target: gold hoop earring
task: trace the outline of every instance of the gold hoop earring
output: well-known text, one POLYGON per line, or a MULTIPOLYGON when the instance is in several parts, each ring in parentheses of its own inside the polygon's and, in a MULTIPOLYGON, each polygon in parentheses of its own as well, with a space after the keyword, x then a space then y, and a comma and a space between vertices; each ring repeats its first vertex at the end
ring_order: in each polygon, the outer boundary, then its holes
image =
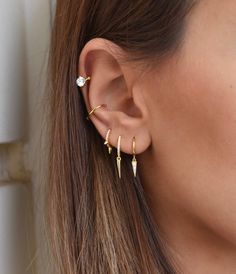
POLYGON ((91 80, 91 77, 89 76, 85 78, 86 77, 80 76, 76 79, 76 82, 77 86, 82 87, 85 85, 88 80, 91 80))
POLYGON ((137 171, 137 162, 135 154, 136 156, 136 148, 135 137, 133 137, 132 144, 132 151, 133 155, 132 162, 132 166, 134 177, 136 177, 137 171))
POLYGON ((121 161, 120 150, 121 136, 118 137, 117 150, 117 158, 116 156, 117 166, 119 178, 121 178, 121 161))
POLYGON ((110 155, 112 151, 112 147, 109 143, 109 138, 111 131, 111 129, 107 129, 109 130, 107 131, 105 140, 104 145, 107 145, 108 151, 110 155))
POLYGON ((87 117, 86 118, 88 121, 89 119, 89 117, 98 109, 104 105, 101 105, 103 104, 99 105, 95 107, 89 112, 87 117))

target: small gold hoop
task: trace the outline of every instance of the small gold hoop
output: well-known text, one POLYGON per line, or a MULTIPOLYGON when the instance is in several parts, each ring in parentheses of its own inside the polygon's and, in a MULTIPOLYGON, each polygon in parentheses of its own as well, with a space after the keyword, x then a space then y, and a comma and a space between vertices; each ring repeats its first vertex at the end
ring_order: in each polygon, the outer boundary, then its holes
POLYGON ((118 137, 117 148, 117 155, 120 159, 121 158, 120 155, 120 148, 121 140, 121 136, 118 137))
POLYGON ((109 128, 106 134, 104 145, 106 145, 108 149, 109 154, 111 154, 112 150, 112 147, 109 143, 109 137, 111 132, 111 128, 110 130, 109 128))
POLYGON ((135 137, 133 137, 132 146, 132 152, 134 156, 136 153, 136 144, 135 140, 136 142, 135 137))

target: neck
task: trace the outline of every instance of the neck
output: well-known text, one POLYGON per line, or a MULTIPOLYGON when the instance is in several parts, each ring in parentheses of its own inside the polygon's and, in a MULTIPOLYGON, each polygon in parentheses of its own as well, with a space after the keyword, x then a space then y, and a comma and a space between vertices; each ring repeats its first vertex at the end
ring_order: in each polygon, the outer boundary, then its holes
POLYGON ((169 180, 170 178, 167 179, 160 168, 156 168, 154 162, 147 159, 145 154, 138 158, 140 171, 139 173, 145 190, 146 196, 154 218, 167 245, 167 251, 175 260, 182 273, 201 274, 209 273, 220 274, 225 273, 230 274, 236 273, 236 246, 209 226, 198 216, 190 211, 191 210, 175 197, 175 191, 169 180), (148 163, 153 163, 153 166, 143 164, 148 163))

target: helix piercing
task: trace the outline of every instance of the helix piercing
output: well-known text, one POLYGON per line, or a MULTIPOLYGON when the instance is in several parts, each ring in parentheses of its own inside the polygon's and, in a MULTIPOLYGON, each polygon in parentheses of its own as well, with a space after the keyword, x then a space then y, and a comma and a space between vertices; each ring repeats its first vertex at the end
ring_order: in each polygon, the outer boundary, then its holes
POLYGON ((109 138, 111 131, 111 129, 107 129, 109 130, 107 131, 105 140, 104 145, 107 145, 108 151, 110 155, 112 151, 112 147, 109 143, 109 138))
POLYGON ((85 78, 86 77, 80 76, 76 79, 76 82, 77 86, 82 87, 85 85, 88 80, 91 80, 91 77, 89 76, 85 78))
POLYGON ((132 151, 133 155, 132 162, 132 167, 134 175, 134 177, 136 177, 137 171, 137 161, 135 156, 136 154, 136 146, 135 137, 133 137, 132 146, 132 151))
POLYGON ((117 166, 119 178, 121 178, 121 161, 120 150, 121 136, 118 137, 117 150, 117 158, 116 156, 117 166))

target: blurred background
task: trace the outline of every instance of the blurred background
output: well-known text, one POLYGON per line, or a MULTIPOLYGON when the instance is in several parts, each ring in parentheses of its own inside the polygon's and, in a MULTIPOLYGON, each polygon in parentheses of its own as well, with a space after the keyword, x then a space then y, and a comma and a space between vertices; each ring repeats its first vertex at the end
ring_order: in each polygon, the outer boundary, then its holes
POLYGON ((47 252, 47 241, 43 219, 43 191, 41 178, 39 172, 39 155, 45 153, 41 133, 43 125, 41 117, 41 98, 44 91, 46 75, 46 70, 51 24, 55 1, 45 0, 0 0, 0 129, 0 274, 23 274, 32 273, 43 274, 52 273, 50 262, 47 252))

